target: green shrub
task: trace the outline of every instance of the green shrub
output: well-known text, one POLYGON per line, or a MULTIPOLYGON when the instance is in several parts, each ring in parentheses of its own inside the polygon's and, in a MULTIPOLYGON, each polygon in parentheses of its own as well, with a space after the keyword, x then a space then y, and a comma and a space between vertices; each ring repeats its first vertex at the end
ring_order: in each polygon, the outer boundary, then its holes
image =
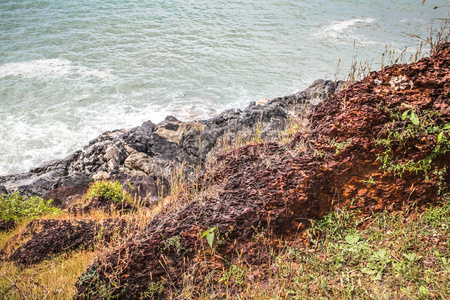
POLYGON ((62 210, 51 206, 52 200, 45 201, 44 199, 37 197, 30 197, 28 200, 17 192, 12 194, 4 194, 0 195, 0 219, 3 219, 7 221, 11 220, 18 221, 24 218, 33 218, 43 214, 58 213, 62 210))
POLYGON ((122 185, 118 181, 114 182, 106 181, 95 181, 95 183, 91 185, 86 195, 88 199, 95 197, 102 197, 111 200, 115 202, 127 202, 131 204, 133 203, 133 200, 130 194, 129 194, 124 190, 122 185))

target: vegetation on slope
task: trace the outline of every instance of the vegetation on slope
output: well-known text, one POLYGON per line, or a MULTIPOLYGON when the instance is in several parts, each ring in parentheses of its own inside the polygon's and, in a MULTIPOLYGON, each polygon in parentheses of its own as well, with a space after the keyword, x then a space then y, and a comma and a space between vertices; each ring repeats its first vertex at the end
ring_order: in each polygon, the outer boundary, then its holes
MULTIPOLYGON (((432 56, 408 65, 395 65, 370 74, 366 78, 319 105, 306 129, 303 122, 294 123, 277 141, 262 141, 257 135, 253 141, 213 157, 205 172, 193 182, 186 183, 180 174, 173 173, 172 194, 153 209, 141 208, 124 211, 113 199, 107 209, 95 203, 100 199, 109 200, 95 193, 89 195, 88 203, 60 217, 64 221, 89 223, 86 219, 99 223, 112 217, 123 221, 124 226, 109 226, 112 235, 103 235, 104 230, 88 232, 102 233, 94 244, 81 244, 66 253, 56 252, 34 265, 4 261, 0 268, 0 295, 6 298, 29 298, 46 297, 50 299, 141 299, 175 298, 232 299, 336 298, 353 299, 445 299, 449 296, 450 212, 448 183, 450 103, 450 44, 444 42, 432 56), (44 269, 68 274, 70 287, 42 280, 44 269), (97 257, 83 273, 71 263, 80 261, 84 266, 92 255, 97 257), (73 286, 74 276, 78 277, 76 294, 73 286), (98 207, 101 212, 89 209, 85 207, 98 207), (292 128, 303 129, 294 134, 292 128)), ((22 227, 1 236, 19 244, 8 249, 33 249, 25 246, 42 233, 51 237, 51 231, 28 236, 22 242, 13 237, 32 231, 22 227)))
POLYGON ((61 212, 56 208, 51 206, 51 200, 46 201, 41 198, 37 197, 31 197, 28 199, 26 199, 17 192, 12 194, 0 194, 0 219, 6 221, 12 220, 17 222, 25 218, 34 218, 44 214, 53 214, 61 212))
MULTIPOLYGON (((363 80, 355 83, 337 95, 319 104, 311 118, 310 128, 298 133, 287 145, 276 141, 250 144, 217 157, 216 167, 196 185, 201 193, 181 195, 178 206, 156 216, 148 226, 96 261, 79 279, 77 299, 124 298, 155 297, 169 297, 182 294, 187 298, 201 296, 202 292, 212 293, 213 298, 222 297, 217 291, 226 290, 227 285, 217 271, 235 265, 233 272, 239 274, 241 268, 260 270, 252 275, 253 281, 264 282, 270 274, 272 253, 296 243, 307 245, 310 241, 306 233, 313 219, 322 219, 329 211, 339 209, 359 210, 362 217, 386 210, 392 213, 405 210, 413 205, 423 209, 447 198, 447 184, 450 180, 446 169, 450 162, 446 137, 446 126, 450 122, 449 85, 450 44, 442 44, 436 53, 413 64, 395 65, 370 74, 363 80), (186 290, 188 288, 204 286, 206 278, 195 274, 205 274, 213 288, 186 290), (386 156, 391 157, 385 167, 386 156)), ((368 274, 371 269, 367 265, 365 270, 368 274)))

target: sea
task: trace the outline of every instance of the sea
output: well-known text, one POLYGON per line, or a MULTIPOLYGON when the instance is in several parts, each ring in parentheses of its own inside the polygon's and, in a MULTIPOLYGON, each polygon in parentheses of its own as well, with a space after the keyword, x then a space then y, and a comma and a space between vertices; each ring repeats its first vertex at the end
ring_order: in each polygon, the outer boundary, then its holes
POLYGON ((205 119, 230 108, 245 108, 251 101, 292 94, 305 88, 317 78, 333 79, 346 78, 355 64, 368 66, 374 71, 387 62, 382 53, 400 53, 406 48, 404 55, 427 51, 427 46, 418 46, 449 19, 449 2, 440 0, 378 0, 112 0, 0 0, 0 175, 24 172, 49 160, 63 157, 85 145, 102 132, 138 126, 148 120, 160 123, 168 114, 183 120, 205 119))

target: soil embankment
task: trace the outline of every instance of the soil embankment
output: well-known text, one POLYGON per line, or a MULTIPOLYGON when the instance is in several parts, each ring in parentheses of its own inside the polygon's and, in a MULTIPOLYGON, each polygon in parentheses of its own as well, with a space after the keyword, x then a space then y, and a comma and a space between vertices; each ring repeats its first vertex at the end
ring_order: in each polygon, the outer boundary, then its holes
MULTIPOLYGON (((269 142, 248 145, 220 156, 217 168, 202 181, 202 197, 181 199, 179 203, 186 203, 158 215, 147 227, 131 236, 118 247, 96 261, 79 279, 77 299, 99 299, 107 295, 127 299, 137 299, 152 287, 179 286, 188 269, 193 275, 206 256, 211 269, 221 269, 224 264, 238 260, 249 265, 265 263, 272 247, 276 247, 279 239, 301 242, 302 234, 312 219, 320 218, 334 207, 347 207, 367 213, 384 209, 397 210, 414 203, 419 206, 440 201, 447 190, 450 178, 447 168, 450 164, 450 132, 448 125, 450 121, 450 43, 445 43, 436 53, 415 63, 391 66, 375 72, 332 97, 322 102, 316 107, 308 130, 298 133, 289 143, 269 142), (214 234, 211 250, 205 238, 207 233, 214 234), (263 238, 271 235, 271 246, 263 238)), ((158 290, 159 296, 164 297, 164 288, 158 290)), ((194 283, 203 279, 193 276, 194 283)))

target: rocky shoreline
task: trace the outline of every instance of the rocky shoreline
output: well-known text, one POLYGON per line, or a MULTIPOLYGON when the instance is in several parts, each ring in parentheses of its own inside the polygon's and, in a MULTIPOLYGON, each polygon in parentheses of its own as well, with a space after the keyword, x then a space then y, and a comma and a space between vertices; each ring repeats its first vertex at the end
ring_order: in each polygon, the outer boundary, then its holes
MULTIPOLYGON (((68 261, 78 259, 83 269, 73 270, 67 281, 50 289, 40 283, 42 298, 65 290, 68 299, 197 299, 206 296, 215 299, 225 299, 232 295, 250 295, 241 298, 252 299, 266 292, 279 296, 278 287, 285 291, 283 298, 349 297, 341 292, 352 282, 342 280, 341 273, 354 274, 363 297, 409 285, 411 292, 399 290, 398 298, 415 298, 424 285, 431 291, 448 295, 448 263, 429 263, 449 255, 450 153, 450 43, 443 43, 430 56, 409 64, 396 64, 371 73, 337 93, 343 84, 317 80, 309 89, 294 95, 270 100, 264 105, 251 104, 247 109, 227 111, 215 118, 197 122, 182 122, 170 117, 160 124, 147 123, 133 129, 105 133, 67 159, 50 162, 28 173, 1 177, 5 189, 31 191, 70 198, 94 179, 123 180, 146 187, 158 186, 158 179, 170 181, 170 172, 180 164, 201 165, 211 152, 214 156, 202 174, 175 191, 158 205, 148 207, 117 197, 117 193, 100 193, 99 185, 119 185, 108 182, 98 182, 91 186, 82 203, 72 205, 60 215, 30 220, 4 235, 4 245, 0 251, 0 262, 9 268, 17 268, 15 278, 23 278, 25 270, 34 270, 29 284, 22 289, 6 274, 6 293, 23 297, 29 286, 36 287, 35 269, 47 269, 43 265, 69 265, 68 261), (312 108, 302 115, 307 117, 308 127, 294 129, 292 135, 268 139, 263 138, 277 133, 288 122, 292 111, 312 108), (217 153, 210 150, 237 134, 251 134, 250 127, 256 128, 254 141, 217 153), (411 252, 416 256, 414 278, 396 268, 401 263, 411 267, 411 252), (368 263, 380 261, 380 253, 391 262, 384 261, 382 269, 368 263), (322 280, 312 281, 325 275, 331 284, 319 289, 322 280), (437 274, 430 283, 420 281, 430 274, 437 274), (413 231, 407 234, 403 225, 408 223, 413 231), (60 185, 51 186, 51 177, 60 185), (330 248, 333 238, 338 243, 330 248), (356 252, 360 261, 353 261, 356 252), (392 237, 398 242, 392 246, 392 237)), ((120 186, 119 197, 126 195, 120 186)), ((15 226, 4 222, 1 227, 15 226)), ((59 206, 72 204, 68 200, 59 206)))
POLYGON ((253 102, 244 110, 235 109, 227 110, 215 117, 206 120, 191 122, 180 121, 170 115, 162 122, 158 124, 148 121, 135 128, 110 131, 103 133, 83 148, 62 159, 51 160, 25 173, 0 176, 0 193, 12 193, 17 191, 25 196, 38 196, 54 200, 55 205, 64 208, 83 195, 94 180, 117 180, 125 185, 129 183, 136 188, 129 191, 150 202, 157 200, 163 186, 168 190, 171 174, 174 167, 183 163, 190 166, 202 165, 210 152, 224 136, 230 141, 238 132, 255 133, 250 130, 259 125, 263 138, 277 133, 284 126, 294 111, 309 111, 321 101, 343 88, 343 81, 336 82, 328 80, 317 80, 306 89, 293 95, 255 102, 253 102))

